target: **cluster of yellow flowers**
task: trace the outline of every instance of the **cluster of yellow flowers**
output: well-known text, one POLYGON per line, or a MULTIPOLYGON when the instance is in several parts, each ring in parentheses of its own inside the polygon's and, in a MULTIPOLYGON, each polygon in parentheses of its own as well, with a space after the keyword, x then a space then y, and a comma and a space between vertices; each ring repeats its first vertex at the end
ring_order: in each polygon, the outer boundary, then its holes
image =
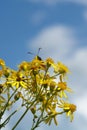
MULTIPOLYGON (((65 83, 65 78, 64 78, 69 71, 69 69, 63 64, 61 62, 55 63, 52 58, 47 58, 46 60, 42 60, 39 56, 37 56, 30 62, 24 61, 20 64, 18 66, 18 70, 14 70, 7 67, 3 59, 0 59, 0 119, 2 119, 5 112, 5 111, 10 110, 13 105, 18 101, 21 100, 21 106, 19 107, 25 107, 26 109, 25 113, 22 116, 20 120, 21 120, 26 113, 30 110, 32 112, 34 119, 33 117, 33 122, 32 129, 30 130, 34 130, 41 122, 45 122, 45 123, 50 125, 53 119, 54 121, 54 122, 57 126, 57 121, 56 117, 61 114, 66 113, 67 116, 69 116, 71 121, 73 120, 73 114, 75 110, 76 112, 76 106, 66 101, 67 95, 66 91, 67 92, 72 92, 72 90, 68 87, 66 81, 65 83)), ((6 125, 7 120, 9 120, 14 113, 18 111, 14 111, 5 121, 1 123, 0 128, 1 128, 6 125)), ((19 122, 18 120, 18 123, 14 126, 12 130, 14 130, 17 125, 19 122)))

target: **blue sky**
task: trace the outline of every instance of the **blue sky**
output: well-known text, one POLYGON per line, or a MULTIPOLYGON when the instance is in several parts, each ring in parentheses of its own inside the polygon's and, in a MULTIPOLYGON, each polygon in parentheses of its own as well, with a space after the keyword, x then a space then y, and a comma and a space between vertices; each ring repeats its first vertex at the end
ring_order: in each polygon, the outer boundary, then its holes
MULTIPOLYGON (((43 125, 39 128, 36 130, 44 130, 55 129, 55 130, 59 129, 63 130, 65 129, 70 130, 86 130, 87 126, 87 86, 87 78, 86 80, 87 74, 87 63, 86 59, 87 55, 87 0, 0 0, 0 58, 3 58, 6 62, 6 64, 12 68, 16 69, 17 64, 24 60, 30 60, 34 57, 32 55, 28 55, 27 52, 30 51, 36 54, 39 47, 43 48, 42 49, 40 53, 40 55, 44 58, 49 57, 49 56, 53 58, 57 61, 61 61, 67 65, 70 69, 72 73, 69 77, 69 84, 75 92, 71 97, 71 101, 77 104, 77 112, 76 112, 74 121, 71 124, 68 119, 66 121, 65 117, 61 118, 59 116, 59 125, 60 126, 56 127, 53 125, 49 127, 43 125)), ((16 129, 19 130, 24 130, 26 125, 26 123, 23 124, 25 125, 20 124, 20 126, 16 129)), ((30 118, 27 116, 24 120, 24 122, 28 122, 28 120, 31 122, 28 118, 30 118)), ((9 130, 10 124, 9 124, 8 128, 2 130, 9 130)))

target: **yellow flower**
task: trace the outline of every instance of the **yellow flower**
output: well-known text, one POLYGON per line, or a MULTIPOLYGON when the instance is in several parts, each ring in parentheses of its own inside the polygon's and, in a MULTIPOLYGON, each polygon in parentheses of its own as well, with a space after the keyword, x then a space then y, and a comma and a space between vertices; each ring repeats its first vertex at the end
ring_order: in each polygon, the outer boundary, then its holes
POLYGON ((46 66, 43 60, 39 60, 36 56, 32 61, 30 65, 31 66, 30 69, 33 70, 37 71, 38 70, 45 70, 46 68, 46 66))
POLYGON ((46 62, 48 69, 52 64, 53 66, 54 62, 52 58, 48 58, 47 57, 46 62))
POLYGON ((62 100, 61 99, 59 104, 58 102, 58 107, 63 108, 64 112, 66 112, 66 116, 70 116, 70 121, 72 121, 74 117, 73 114, 76 110, 76 105, 72 104, 69 103, 62 100))
POLYGON ((18 66, 20 70, 25 70, 23 71, 29 70, 30 65, 29 64, 28 62, 24 61, 18 66))
POLYGON ((47 87, 51 85, 52 87, 51 81, 52 83, 53 79, 49 77, 49 74, 45 74, 47 75, 44 77, 44 73, 38 73, 36 76, 36 80, 38 85, 43 85, 44 87, 48 86, 47 87))
POLYGON ((60 62, 58 62, 54 67, 54 72, 57 73, 61 74, 65 74, 69 72, 69 70, 65 65, 60 62))
POLYGON ((72 92, 72 90, 68 87, 67 86, 66 82, 58 82, 58 83, 57 87, 58 85, 57 90, 59 93, 59 95, 62 99, 63 95, 66 99, 67 97, 67 96, 65 92, 64 91, 72 92))
POLYGON ((17 88, 21 86, 21 87, 26 88, 27 88, 27 84, 24 80, 24 79, 23 75, 24 77, 23 73, 14 71, 13 70, 12 74, 8 79, 7 84, 11 84, 14 88, 14 86, 17 88))
POLYGON ((3 59, 0 59, 0 66, 5 66, 5 63, 3 59))

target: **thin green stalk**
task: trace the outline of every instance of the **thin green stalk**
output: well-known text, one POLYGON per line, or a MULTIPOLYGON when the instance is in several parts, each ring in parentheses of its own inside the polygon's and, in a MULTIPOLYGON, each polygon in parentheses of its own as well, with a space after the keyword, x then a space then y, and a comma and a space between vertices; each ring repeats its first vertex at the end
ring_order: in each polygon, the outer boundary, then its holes
POLYGON ((54 75, 49 78, 54 78, 62 73, 58 73, 54 75))
POLYGON ((33 121, 33 125, 31 129, 31 130, 35 130, 42 121, 44 110, 44 106, 42 112, 38 118, 38 119, 35 125, 34 126, 34 122, 33 121))
POLYGON ((27 108, 23 114, 19 119, 15 125, 13 126, 12 130, 14 130, 18 125, 26 114, 34 103, 35 103, 35 100, 34 100, 31 105, 27 108))
POLYGON ((37 121, 34 127, 34 124, 32 128, 31 129, 31 130, 35 130, 41 122, 41 120, 40 120, 43 116, 43 112, 44 112, 43 110, 37 121))
POLYGON ((3 112, 1 114, 0 120, 3 115, 7 107, 10 100, 14 95, 18 89, 18 87, 12 94, 9 98, 6 104, 5 105, 3 112))
POLYGON ((0 128, 4 127, 9 121, 12 116, 22 108, 20 106, 19 108, 10 114, 6 119, 0 126, 0 128))
POLYGON ((18 111, 16 110, 3 122, 0 126, 0 128, 4 127, 9 121, 12 116, 18 111))

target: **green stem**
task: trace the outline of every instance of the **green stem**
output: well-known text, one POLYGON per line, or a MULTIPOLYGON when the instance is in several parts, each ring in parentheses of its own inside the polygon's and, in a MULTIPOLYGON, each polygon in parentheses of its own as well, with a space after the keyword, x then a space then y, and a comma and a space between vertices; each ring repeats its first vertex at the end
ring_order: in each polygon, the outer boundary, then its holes
POLYGON ((37 121, 35 125, 33 123, 33 128, 32 126, 31 130, 35 130, 42 121, 44 111, 44 107, 43 110, 37 121))
POLYGON ((20 106, 19 108, 10 114, 7 118, 0 126, 0 128, 4 127, 9 121, 12 116, 22 108, 20 106))
POLYGON ((54 75, 49 78, 54 78, 62 73, 58 73, 54 75))
POLYGON ((34 100, 31 105, 27 108, 23 114, 19 119, 15 125, 13 126, 12 130, 14 130, 18 125, 26 114, 34 103, 35 103, 35 100, 34 100))
POLYGON ((0 128, 4 127, 8 122, 13 115, 18 111, 16 110, 3 122, 0 126, 0 128))
POLYGON ((10 100, 14 95, 18 89, 18 87, 12 94, 9 98, 6 104, 5 105, 3 112, 1 114, 0 120, 1 119, 7 107, 10 100))

